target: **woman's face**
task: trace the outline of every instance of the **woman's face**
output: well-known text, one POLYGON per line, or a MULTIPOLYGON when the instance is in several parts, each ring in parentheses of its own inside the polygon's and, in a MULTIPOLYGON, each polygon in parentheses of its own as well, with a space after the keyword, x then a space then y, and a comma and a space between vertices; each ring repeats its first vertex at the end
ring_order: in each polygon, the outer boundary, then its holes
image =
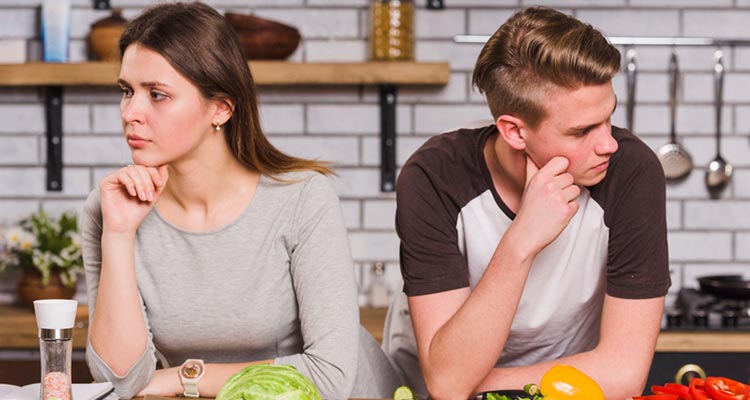
POLYGON ((217 103, 205 100, 196 86, 175 70, 162 55, 138 44, 132 44, 124 51, 118 82, 123 94, 120 105, 123 130, 135 163, 148 166, 157 166, 195 157, 199 154, 198 147, 211 135, 222 134, 215 131, 212 124, 216 122, 224 123, 219 112, 217 103))

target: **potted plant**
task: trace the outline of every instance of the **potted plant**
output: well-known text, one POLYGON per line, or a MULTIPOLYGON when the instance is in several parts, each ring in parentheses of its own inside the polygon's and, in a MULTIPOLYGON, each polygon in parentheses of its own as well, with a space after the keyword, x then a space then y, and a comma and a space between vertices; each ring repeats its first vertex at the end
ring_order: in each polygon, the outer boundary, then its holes
POLYGON ((34 300, 49 298, 72 298, 76 289, 77 276, 83 269, 80 240, 76 214, 72 212, 65 212, 58 218, 50 217, 41 210, 21 220, 18 224, 2 229, 0 237, 0 273, 12 270, 21 270, 18 286, 18 296, 21 304, 32 305, 34 300))

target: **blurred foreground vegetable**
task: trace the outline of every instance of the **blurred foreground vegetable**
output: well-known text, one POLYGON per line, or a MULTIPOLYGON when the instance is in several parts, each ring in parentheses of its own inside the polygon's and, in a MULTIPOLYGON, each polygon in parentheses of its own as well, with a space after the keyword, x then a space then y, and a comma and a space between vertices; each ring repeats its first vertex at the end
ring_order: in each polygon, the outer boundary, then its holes
POLYGON ((698 378, 693 378, 688 386, 675 383, 667 383, 663 385, 654 385, 650 388, 654 395, 636 396, 633 397, 634 400, 657 400, 661 399, 682 400, 746 400, 750 399, 750 385, 726 377, 710 376, 704 379, 698 378))
POLYGON ((393 397, 393 400, 418 400, 414 392, 410 387, 403 385, 396 387, 393 397))
POLYGON ((564 400, 568 399, 585 400, 605 400, 604 393, 598 384, 591 378, 579 370, 571 366, 558 364, 549 369, 542 377, 539 390, 544 396, 544 400, 564 400))
POLYGON ((229 378, 224 384, 217 395, 215 400, 323 400, 316 387, 309 379, 300 373, 293 366, 283 365, 256 364, 246 367, 229 378))

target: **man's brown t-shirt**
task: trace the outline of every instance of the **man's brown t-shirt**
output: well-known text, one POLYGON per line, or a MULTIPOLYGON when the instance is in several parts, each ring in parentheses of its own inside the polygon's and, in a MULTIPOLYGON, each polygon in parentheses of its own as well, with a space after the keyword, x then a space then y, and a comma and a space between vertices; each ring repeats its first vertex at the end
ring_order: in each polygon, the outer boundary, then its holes
MULTIPOLYGON (((498 364, 504 366, 525 365, 590 350, 598 343, 601 312, 604 293, 620 298, 641 299, 665 296, 670 285, 665 208, 665 182, 661 166, 652 150, 626 130, 613 127, 612 134, 619 143, 618 151, 612 156, 606 178, 594 186, 583 189, 578 199, 579 210, 562 233, 535 258, 505 347, 498 364)), ((500 240, 515 216, 496 192, 482 152, 486 140, 497 131, 493 125, 484 128, 459 130, 436 136, 427 141, 406 163, 398 179, 396 228, 401 240, 400 258, 406 296, 416 296, 475 286, 483 274, 500 240)), ((405 342, 412 334, 405 301, 398 301, 391 311, 391 318, 405 317, 404 322, 390 321, 385 340, 389 346, 403 347, 390 339, 405 342)), ((477 328, 481 329, 482 321, 477 321, 477 328)))

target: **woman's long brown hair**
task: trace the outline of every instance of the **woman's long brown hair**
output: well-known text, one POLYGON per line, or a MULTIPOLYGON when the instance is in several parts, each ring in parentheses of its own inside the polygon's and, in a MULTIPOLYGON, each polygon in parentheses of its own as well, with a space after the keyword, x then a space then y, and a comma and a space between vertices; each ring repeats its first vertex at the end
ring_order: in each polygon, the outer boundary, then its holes
POLYGON ((226 141, 232 153, 244 166, 272 178, 279 174, 292 171, 313 170, 325 174, 332 174, 326 163, 289 156, 275 148, 262 132, 256 90, 254 82, 234 29, 215 9, 201 2, 186 3, 165 3, 148 8, 129 24, 119 40, 119 50, 122 55, 130 44, 136 43, 159 53, 180 73, 197 86, 206 99, 224 101, 233 108, 232 116, 225 126, 224 132, 226 141))

